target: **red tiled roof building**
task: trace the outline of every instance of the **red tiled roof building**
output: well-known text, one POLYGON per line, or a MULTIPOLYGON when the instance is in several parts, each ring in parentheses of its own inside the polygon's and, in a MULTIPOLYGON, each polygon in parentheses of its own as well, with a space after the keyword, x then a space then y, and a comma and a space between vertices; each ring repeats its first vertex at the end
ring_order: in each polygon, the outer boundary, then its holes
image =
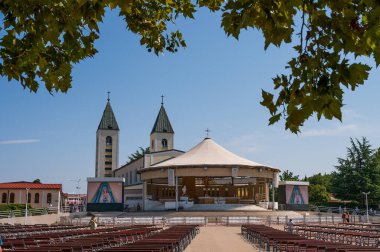
POLYGON ((62 184, 51 184, 37 183, 22 181, 17 182, 12 182, 0 183, 0 204, 26 204, 27 201, 33 208, 46 208, 51 207, 58 208, 61 204, 62 184))

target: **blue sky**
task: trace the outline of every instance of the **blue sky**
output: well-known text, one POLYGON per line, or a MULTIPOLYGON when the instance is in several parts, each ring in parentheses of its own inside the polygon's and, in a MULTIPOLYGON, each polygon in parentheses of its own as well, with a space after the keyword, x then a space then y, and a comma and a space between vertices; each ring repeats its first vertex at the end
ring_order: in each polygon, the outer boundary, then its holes
POLYGON ((228 149, 246 158, 285 170, 290 170, 302 176, 333 171, 339 156, 344 158, 350 137, 367 137, 374 147, 380 147, 380 134, 378 111, 380 107, 378 82, 380 75, 378 69, 373 69, 365 85, 353 92, 346 90, 343 113, 343 122, 309 120, 298 136, 284 130, 283 123, 268 127, 268 111, 259 104, 261 100, 261 89, 272 90, 272 77, 283 72, 286 62, 290 59, 293 52, 289 45, 278 48, 271 47, 265 52, 263 38, 259 32, 252 30, 244 31, 238 41, 232 38, 227 38, 220 26, 220 16, 201 10, 194 20, 181 21, 178 26, 184 34, 188 47, 175 54, 166 53, 157 57, 139 45, 139 38, 126 30, 123 20, 114 12, 109 13, 101 26, 101 37, 95 45, 99 52, 95 57, 84 61, 74 67, 72 89, 66 94, 49 94, 42 86, 37 94, 22 89, 18 83, 0 79, 0 163, 1 171, 0 182, 40 179, 46 183, 63 183, 65 192, 74 193, 76 183, 70 180, 82 179, 81 191, 85 191, 85 179, 94 175, 95 157, 95 133, 106 103, 107 91, 111 91, 111 103, 120 128, 120 165, 128 161, 128 155, 141 146, 146 148, 149 144, 149 134, 160 107, 161 95, 165 95, 165 106, 175 132, 175 149, 187 150, 205 138, 205 129, 209 128, 213 139, 228 149))

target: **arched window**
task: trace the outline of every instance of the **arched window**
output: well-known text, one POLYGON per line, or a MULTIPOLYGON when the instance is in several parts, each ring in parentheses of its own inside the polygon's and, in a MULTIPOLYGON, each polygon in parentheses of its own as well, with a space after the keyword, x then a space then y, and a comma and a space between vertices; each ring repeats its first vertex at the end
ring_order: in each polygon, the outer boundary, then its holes
POLYGON ((31 193, 28 193, 28 202, 26 202, 30 204, 31 202, 31 193))
POLYGON ((35 193, 34 203, 39 203, 39 193, 35 193))
POLYGON ((107 136, 106 139, 106 145, 108 146, 112 146, 112 137, 111 136, 107 136))
POLYGON ((52 203, 52 195, 53 194, 49 193, 47 195, 47 203, 50 203, 48 204, 52 203))
POLYGON ((167 144, 167 139, 162 139, 161 144, 162 142, 162 147, 165 148, 167 148, 168 142, 167 144))
POLYGON ((10 196, 9 203, 14 203, 15 199, 15 194, 14 193, 10 193, 10 196))
POLYGON ((3 193, 2 196, 2 203, 7 203, 7 193, 3 193))

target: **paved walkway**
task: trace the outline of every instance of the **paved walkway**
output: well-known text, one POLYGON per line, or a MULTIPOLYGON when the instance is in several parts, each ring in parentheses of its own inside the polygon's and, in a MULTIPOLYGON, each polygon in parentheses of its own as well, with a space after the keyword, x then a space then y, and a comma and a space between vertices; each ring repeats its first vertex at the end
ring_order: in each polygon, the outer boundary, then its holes
POLYGON ((209 226, 205 227, 201 227, 200 232, 192 241, 189 246, 185 250, 185 252, 238 252, 255 251, 259 250, 253 245, 245 241, 241 235, 240 231, 241 231, 240 227, 213 226, 209 226))

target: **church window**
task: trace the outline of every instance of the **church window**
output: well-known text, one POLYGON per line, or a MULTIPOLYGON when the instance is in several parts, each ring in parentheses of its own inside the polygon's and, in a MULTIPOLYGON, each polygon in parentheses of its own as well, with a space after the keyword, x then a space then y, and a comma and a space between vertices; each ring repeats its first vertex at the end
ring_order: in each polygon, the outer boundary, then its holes
POLYGON ((28 193, 28 201, 27 199, 29 205, 31 202, 31 193, 28 193))
POLYGON ((10 196, 9 203, 14 203, 15 199, 15 194, 14 193, 10 193, 10 196))
POLYGON ((130 184, 134 183, 133 182, 132 179, 133 179, 132 175, 132 171, 130 171, 129 174, 130 184))
POLYGON ((162 147, 165 148, 167 148, 168 143, 167 140, 168 139, 162 139, 161 144, 162 142, 162 147))
POLYGON ((112 146, 112 137, 111 136, 107 136, 106 139, 106 145, 108 146, 112 146))
POLYGON ((2 195, 2 203, 7 203, 7 195, 8 194, 4 193, 2 195))
POLYGON ((112 165, 112 162, 110 161, 105 161, 105 165, 112 165))
POLYGON ((39 203, 39 193, 35 193, 34 203, 39 203))
POLYGON ((47 203, 50 203, 48 204, 52 203, 52 195, 53 194, 49 193, 47 195, 47 203))
POLYGON ((112 149, 105 149, 105 152, 112 152, 112 149))
POLYGON ((112 158, 112 155, 105 155, 105 158, 112 158))

